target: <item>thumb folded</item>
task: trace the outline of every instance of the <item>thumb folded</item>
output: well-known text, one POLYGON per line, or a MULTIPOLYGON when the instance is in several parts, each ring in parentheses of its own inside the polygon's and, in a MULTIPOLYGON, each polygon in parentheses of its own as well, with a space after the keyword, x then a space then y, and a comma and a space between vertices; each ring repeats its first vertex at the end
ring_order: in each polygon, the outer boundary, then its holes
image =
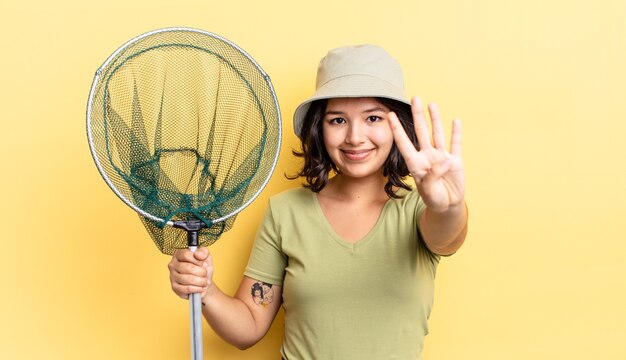
POLYGON ((204 247, 199 247, 194 253, 194 257, 198 260, 203 261, 207 259, 209 253, 208 248, 204 247))
POLYGON ((430 172, 435 176, 433 177, 438 178, 442 176, 446 173, 451 169, 452 163, 451 159, 447 158, 443 160, 432 166, 430 172))

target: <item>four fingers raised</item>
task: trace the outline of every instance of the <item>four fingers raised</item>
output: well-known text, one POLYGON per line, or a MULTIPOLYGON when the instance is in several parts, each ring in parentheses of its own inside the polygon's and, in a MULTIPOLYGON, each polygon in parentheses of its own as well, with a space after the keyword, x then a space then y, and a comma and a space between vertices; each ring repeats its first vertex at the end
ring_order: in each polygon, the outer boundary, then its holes
MULTIPOLYGON (((410 171, 415 180, 419 183, 435 163, 442 161, 442 154, 447 158, 445 139, 445 135, 437 104, 429 104, 428 109, 432 129, 430 131, 421 100, 417 97, 411 98, 411 107, 414 123, 414 127, 419 146, 419 151, 413 144, 403 128, 397 115, 393 112, 389 114, 389 121, 396 145, 400 152, 407 162, 410 171), (436 159, 425 159, 418 154, 429 152, 432 148, 436 149, 436 159)), ((454 119, 453 123, 450 150, 449 154, 456 156, 461 156, 461 125, 459 119, 454 119)))

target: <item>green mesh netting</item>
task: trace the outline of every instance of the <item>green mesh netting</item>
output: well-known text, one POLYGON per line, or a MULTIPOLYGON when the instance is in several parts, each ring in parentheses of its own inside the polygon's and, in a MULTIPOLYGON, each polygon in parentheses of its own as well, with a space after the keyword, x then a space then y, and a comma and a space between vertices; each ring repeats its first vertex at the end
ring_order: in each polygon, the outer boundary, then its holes
POLYGON ((170 221, 198 219, 208 226, 199 233, 200 246, 210 245, 232 226, 237 213, 258 195, 273 171, 280 146, 280 115, 275 95, 269 78, 249 56, 231 43, 210 33, 188 29, 169 29, 148 34, 133 40, 114 53, 97 72, 91 91, 88 109, 88 134, 93 156, 103 177, 120 198, 140 213, 140 217, 160 251, 170 255, 175 249, 187 247, 186 231, 166 225, 170 221))

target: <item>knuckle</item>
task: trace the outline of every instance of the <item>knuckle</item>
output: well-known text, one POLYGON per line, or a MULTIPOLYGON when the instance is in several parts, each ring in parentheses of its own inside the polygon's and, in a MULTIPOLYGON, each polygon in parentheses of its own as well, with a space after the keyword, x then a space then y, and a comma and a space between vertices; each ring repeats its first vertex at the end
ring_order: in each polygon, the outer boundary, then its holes
POLYGON ((184 283, 188 285, 186 286, 191 286, 191 285, 196 283, 198 280, 197 281, 197 276, 193 275, 186 275, 183 280, 184 280, 184 283))
POLYGON ((189 263, 185 263, 185 264, 181 266, 183 272, 187 274, 194 274, 196 266, 193 264, 189 263))

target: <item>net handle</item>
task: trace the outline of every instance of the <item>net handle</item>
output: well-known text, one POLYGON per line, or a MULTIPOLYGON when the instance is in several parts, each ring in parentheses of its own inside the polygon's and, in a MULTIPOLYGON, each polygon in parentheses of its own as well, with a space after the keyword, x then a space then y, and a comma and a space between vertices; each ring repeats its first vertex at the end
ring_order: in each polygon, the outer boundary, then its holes
MULTIPOLYGON (((190 320, 191 348, 192 360, 203 360, 202 330, 202 310, 201 297, 199 293, 194 293, 189 295, 190 309, 190 320)), ((177 221, 173 223, 174 227, 185 230, 187 234, 188 248, 193 254, 198 248, 199 244, 198 237, 199 231, 207 226, 200 220, 194 219, 195 220, 177 221)))
MULTIPOLYGON (((192 360, 203 360, 202 328, 202 312, 201 293, 194 293, 189 296, 190 310, 190 322, 191 344, 191 356, 192 360)), ((198 247, 196 246, 188 246, 192 253, 196 251, 198 247)))

